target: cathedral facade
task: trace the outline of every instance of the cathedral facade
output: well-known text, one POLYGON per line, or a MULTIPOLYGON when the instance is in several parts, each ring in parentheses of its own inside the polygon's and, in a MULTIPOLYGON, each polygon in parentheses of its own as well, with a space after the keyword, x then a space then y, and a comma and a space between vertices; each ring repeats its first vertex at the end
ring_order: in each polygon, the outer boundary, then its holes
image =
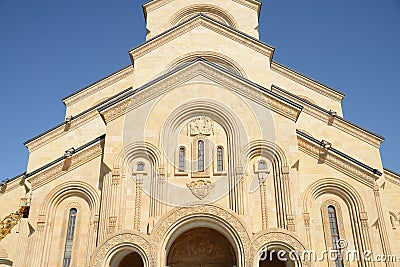
POLYGON ((258 25, 261 3, 257 0, 154 0, 143 4, 147 31, 146 42, 129 51, 130 65, 63 99, 66 109, 65 122, 24 143, 30 153, 26 173, 1 183, 0 200, 0 266, 36 267, 131 267, 135 266, 206 267, 306 266, 337 267, 400 266, 400 175, 383 167, 379 149, 384 138, 343 118, 342 105, 344 94, 273 61, 274 48, 259 40, 258 25))

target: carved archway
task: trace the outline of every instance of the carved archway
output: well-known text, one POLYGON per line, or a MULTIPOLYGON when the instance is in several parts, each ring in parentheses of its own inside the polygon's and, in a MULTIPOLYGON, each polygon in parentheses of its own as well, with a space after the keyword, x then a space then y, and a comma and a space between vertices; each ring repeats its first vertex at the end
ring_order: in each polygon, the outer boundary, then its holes
MULTIPOLYGON (((305 250, 306 252, 306 247, 302 243, 293 233, 283 229, 272 229, 267 231, 262 231, 255 235, 252 242, 253 251, 255 251, 256 255, 254 258, 253 265, 251 266, 265 266, 259 263, 261 254, 266 251, 268 256, 270 256, 267 252, 275 251, 275 254, 281 250, 285 252, 285 257, 289 260, 282 266, 289 267, 305 267, 309 266, 308 262, 302 260, 296 255, 301 255, 305 250)), ((274 265, 279 266, 281 261, 277 257, 278 255, 271 254, 271 258, 274 265)), ((268 266, 275 266, 273 265, 265 265, 268 266)))
POLYGON ((13 266, 13 262, 11 260, 5 259, 0 259, 0 267, 9 267, 13 266))
POLYGON ((179 235, 177 239, 176 238, 168 252, 167 261, 167 266, 174 267, 183 267, 190 266, 194 267, 199 266, 222 267, 229 266, 237 266, 237 261, 234 249, 229 241, 219 232, 210 228, 205 228, 202 227, 189 230, 179 235))
POLYGON ((236 215, 222 208, 212 205, 197 205, 185 207, 175 209, 161 219, 151 234, 152 243, 159 244, 157 252, 159 258, 158 265, 162 266, 166 265, 167 259, 165 253, 172 245, 174 240, 182 234, 190 229, 204 227, 214 229, 223 235, 231 244, 237 256, 237 267, 251 266, 252 260, 252 254, 250 238, 247 230, 244 225, 236 215))
POLYGON ((143 266, 147 267, 154 266, 154 259, 153 254, 152 247, 150 243, 142 234, 135 232, 128 231, 124 231, 116 234, 110 237, 97 247, 93 254, 91 258, 90 267, 106 267, 113 266, 119 267, 118 264, 120 264, 123 259, 130 254, 136 253, 140 256, 143 261, 143 266))

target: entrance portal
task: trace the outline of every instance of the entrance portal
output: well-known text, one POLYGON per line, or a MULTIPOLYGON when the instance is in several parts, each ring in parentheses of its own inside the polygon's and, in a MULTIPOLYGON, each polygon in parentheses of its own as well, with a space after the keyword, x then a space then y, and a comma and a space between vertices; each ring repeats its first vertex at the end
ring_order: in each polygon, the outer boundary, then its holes
POLYGON ((129 254, 123 258, 119 265, 119 267, 144 267, 143 261, 141 257, 137 252, 129 254))
POLYGON ((220 233, 210 228, 195 228, 182 233, 173 243, 169 251, 167 259, 167 266, 172 267, 230 267, 237 266, 236 256, 233 248, 229 241, 220 233))

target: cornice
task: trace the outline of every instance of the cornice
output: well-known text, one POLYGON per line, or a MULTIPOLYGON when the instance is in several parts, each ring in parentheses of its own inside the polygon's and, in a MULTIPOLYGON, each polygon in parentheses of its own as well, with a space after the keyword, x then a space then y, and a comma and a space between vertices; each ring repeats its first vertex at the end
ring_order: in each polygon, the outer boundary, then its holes
POLYGON ((7 179, 2 182, 7 184, 6 190, 5 188, 4 192, 0 192, 0 195, 9 193, 9 192, 22 186, 24 185, 23 180, 25 176, 25 173, 23 173, 11 179, 7 179))
POLYGON ((36 138, 36 137, 24 143, 28 149, 30 153, 45 145, 79 127, 91 121, 100 116, 96 109, 91 111, 86 113, 71 120, 69 125, 65 122, 48 131, 40 136, 36 138))
POLYGON ((275 49, 272 47, 248 35, 219 22, 203 14, 199 14, 188 20, 153 38, 141 45, 133 49, 129 52, 133 63, 137 59, 152 51, 173 40, 197 27, 202 26, 250 48, 268 57, 272 61, 273 54, 275 49))
MULTIPOLYGON (((153 1, 149 1, 144 4, 143 3, 143 8, 145 15, 148 13, 153 11, 169 3, 175 1, 173 0, 151 0, 153 1)), ((255 10, 259 12, 259 11, 261 7, 261 2, 256 0, 233 0, 231 1, 236 2, 251 9, 255 10)))
POLYGON ((69 158, 70 162, 66 165, 66 155, 49 164, 43 167, 38 170, 26 175, 28 177, 27 181, 31 183, 33 191, 52 181, 79 167, 96 158, 102 155, 104 142, 104 136, 95 140, 92 144, 86 145, 81 148, 77 149, 78 152, 76 152, 69 158))
POLYGON ((297 131, 299 150, 304 153, 316 159, 321 160, 325 164, 353 178, 359 182, 373 189, 376 180, 377 180, 381 174, 378 170, 372 168, 356 160, 333 148, 329 148, 327 149, 321 146, 321 142, 317 140, 312 140, 315 138, 308 136, 304 133, 297 131))
POLYGON ((62 100, 66 107, 68 107, 82 100, 87 97, 96 93, 104 89, 133 74, 133 67, 134 66, 130 65, 118 71, 88 86, 69 96, 68 96, 62 100))
POLYGON ((385 179, 391 182, 396 185, 400 186, 400 174, 399 174, 387 169, 384 169, 384 173, 385 179))
POLYGON ((127 95, 102 108, 99 110, 105 121, 107 123, 121 116, 146 102, 159 96, 191 79, 196 76, 201 75, 215 82, 236 93, 245 97, 294 121, 296 121, 301 112, 302 106, 288 100, 266 89, 215 64, 204 60, 199 59, 184 66, 179 69, 160 77, 158 81, 146 85, 136 90, 134 94, 127 95))
POLYGON ((383 137, 369 131, 348 121, 341 117, 333 114, 329 111, 289 92, 285 90, 274 85, 272 85, 271 90, 303 106, 303 112, 312 116, 316 118, 329 125, 333 126, 338 129, 363 141, 377 148, 379 148, 384 139, 383 137))
POLYGON ((338 102, 342 101, 345 95, 342 93, 323 84, 306 76, 295 71, 279 63, 275 62, 271 62, 271 69, 277 73, 310 89, 315 91, 338 102))
POLYGON ((252 0, 233 0, 231 1, 236 2, 244 6, 254 10, 257 11, 258 11, 258 15, 260 15, 261 3, 260 1, 252 0))

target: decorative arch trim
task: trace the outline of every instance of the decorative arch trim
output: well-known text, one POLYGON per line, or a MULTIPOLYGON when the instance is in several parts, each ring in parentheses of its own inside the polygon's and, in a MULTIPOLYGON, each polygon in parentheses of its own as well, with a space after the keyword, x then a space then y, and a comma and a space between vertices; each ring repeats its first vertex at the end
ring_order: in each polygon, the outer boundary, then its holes
POLYGON ((113 165, 114 171, 118 169, 123 170, 132 160, 136 158, 141 157, 148 159, 156 166, 161 166, 161 153, 158 148, 154 145, 148 142, 135 142, 124 147, 120 152, 116 158, 114 162, 114 167, 113 165))
POLYGON ((190 53, 181 56, 177 58, 168 65, 166 72, 169 72, 181 65, 185 64, 185 63, 193 61, 199 58, 221 65, 225 67, 229 70, 241 76, 246 78, 247 76, 243 68, 235 61, 231 58, 225 55, 216 52, 208 51, 198 51, 190 53))
POLYGON ((62 184, 53 189, 47 196, 43 203, 40 210, 42 215, 47 215, 50 219, 54 213, 55 209, 61 202, 69 197, 76 196, 81 198, 85 200, 88 204, 93 216, 99 209, 100 198, 98 194, 94 188, 90 185, 84 182, 80 181, 70 181, 62 184))
POLYGON ((181 226, 198 221, 210 221, 225 229, 230 236, 227 240, 232 239, 236 242, 237 253, 242 257, 238 256, 239 266, 251 266, 252 259, 251 242, 250 237, 244 223, 234 214, 224 209, 214 205, 196 205, 192 206, 177 208, 165 215, 155 227, 151 235, 151 239, 154 244, 158 244, 158 251, 161 256, 172 234, 183 227, 181 226))
POLYGON ((199 13, 204 14, 225 24, 233 28, 238 29, 238 24, 235 19, 231 14, 225 10, 217 6, 206 4, 208 5, 202 4, 197 4, 199 5, 194 5, 186 7, 180 10, 173 15, 169 21, 170 25, 169 29, 180 23, 189 19, 199 13))
POLYGON ((243 148, 242 153, 242 159, 247 160, 247 159, 251 159, 257 156, 261 156, 269 159, 272 161, 278 161, 281 165, 282 166, 288 166, 288 162, 285 153, 281 147, 275 143, 270 141, 264 140, 256 140, 249 143, 243 148))
MULTIPOLYGON (((258 256, 260 251, 264 249, 269 246, 279 246, 286 249, 291 251, 295 251, 300 254, 306 251, 306 247, 294 233, 283 229, 269 229, 271 230, 266 230, 259 232, 253 237, 252 242, 252 248, 255 253, 254 257, 254 261, 252 266, 258 266, 259 257, 258 256)), ((300 262, 296 262, 296 267, 301 267, 299 266, 305 267, 309 266, 309 263, 305 261, 300 262)))
POLYGON ((365 208, 361 197, 355 188, 346 182, 342 180, 333 178, 326 178, 317 181, 308 187, 304 194, 303 199, 303 211, 307 212, 309 207, 311 207, 313 202, 321 195, 330 193, 338 196, 344 200, 349 207, 355 207, 359 212, 364 212, 365 208))
POLYGON ((13 261, 6 259, 0 259, 0 264, 3 264, 7 266, 11 266, 9 267, 13 266, 13 261))
POLYGON ((141 256, 145 267, 155 266, 155 262, 152 245, 150 243, 144 235, 140 233, 131 231, 122 231, 124 232, 119 232, 109 237, 101 243, 93 253, 91 258, 90 267, 105 267, 110 265, 108 265, 112 258, 124 250, 131 250, 138 253, 141 256))

